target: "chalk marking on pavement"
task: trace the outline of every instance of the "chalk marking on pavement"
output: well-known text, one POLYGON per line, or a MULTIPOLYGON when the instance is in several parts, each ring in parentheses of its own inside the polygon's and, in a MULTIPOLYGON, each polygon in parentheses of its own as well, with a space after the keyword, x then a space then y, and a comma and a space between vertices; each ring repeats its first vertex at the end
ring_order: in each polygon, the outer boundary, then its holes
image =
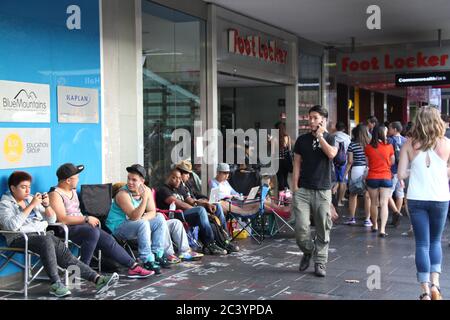
POLYGON ((278 295, 289 289, 290 287, 289 286, 285 288, 279 292, 272 296, 270 297, 273 298, 278 295))

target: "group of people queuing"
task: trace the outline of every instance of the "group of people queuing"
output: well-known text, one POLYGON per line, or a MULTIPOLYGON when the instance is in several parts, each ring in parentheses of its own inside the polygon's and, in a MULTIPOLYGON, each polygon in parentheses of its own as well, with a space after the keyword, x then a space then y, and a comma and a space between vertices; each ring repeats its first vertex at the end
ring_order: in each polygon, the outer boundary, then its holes
MULTIPOLYGON (((389 207, 392 212, 391 224, 397 227, 402 216, 409 216, 416 244, 415 259, 422 300, 442 299, 439 281, 442 259, 441 240, 449 206, 449 173, 450 145, 448 124, 436 108, 426 106, 419 109, 414 122, 404 127, 397 121, 382 125, 374 116, 352 129, 349 137, 344 123, 337 123, 334 133, 327 131, 328 111, 317 104, 309 110, 310 132, 299 136, 293 144, 282 122, 275 125, 280 131, 280 168, 277 174, 278 191, 291 189, 293 193, 292 205, 288 206, 281 205, 269 197, 262 202, 264 210, 278 212, 292 211, 295 218, 295 235, 297 244, 303 254, 298 268, 301 272, 306 271, 313 260, 315 276, 325 277, 332 224, 338 217, 332 203, 332 195, 336 195, 337 207, 344 207, 347 190, 349 219, 344 224, 355 225, 358 196, 362 196, 364 201, 364 218, 362 224, 381 238, 386 238, 389 207), (311 234, 311 219, 315 227, 315 236, 311 234), (292 180, 288 181, 290 172, 292 180)), ((56 172, 57 184, 46 193, 31 193, 32 176, 23 171, 13 171, 8 180, 8 191, 0 199, 0 229, 26 232, 28 236, 28 248, 40 255, 45 270, 51 279, 50 293, 59 297, 70 295, 70 291, 59 278, 58 267, 78 266, 83 279, 93 282, 100 293, 107 291, 120 279, 118 274, 100 275, 89 266, 98 250, 128 269, 127 276, 133 278, 143 278, 162 273, 161 269, 183 261, 199 260, 205 255, 225 255, 239 250, 227 225, 227 218, 230 212, 251 215, 258 211, 260 203, 236 205, 228 199, 241 196, 230 184, 231 165, 224 163, 218 164, 216 177, 208 182, 209 188, 218 190, 217 200, 212 201, 199 190, 199 177, 194 177, 191 162, 185 160, 173 166, 162 185, 152 189, 145 183, 149 180, 147 169, 137 163, 127 167, 127 182, 115 184, 109 214, 104 222, 82 213, 76 189, 84 166, 67 163, 60 166, 56 172), (47 231, 47 227, 56 222, 68 225, 68 238, 80 248, 79 260, 56 234, 47 231), (137 240, 138 258, 134 259, 119 242, 137 240), (190 229, 197 226, 200 248, 192 248, 190 229), (225 235, 225 241, 218 241, 217 230, 216 224, 225 235), (181 212, 181 219, 172 218, 181 212)), ((7 245, 25 248, 25 240, 17 234, 6 234, 7 245)))
POLYGON ((352 137, 346 135, 344 123, 338 123, 333 134, 326 132, 327 111, 320 106, 315 106, 309 110, 309 119, 311 132, 298 137, 294 149, 294 163, 292 183, 294 194, 294 211, 296 218, 296 240, 303 254, 299 267, 299 271, 305 271, 313 258, 315 269, 315 274, 322 277, 326 275, 326 263, 332 223, 332 192, 336 194, 338 208, 344 205, 346 189, 348 184, 349 198, 348 210, 350 217, 344 224, 353 225, 357 224, 355 216, 358 196, 362 196, 364 200, 364 215, 363 226, 369 228, 381 238, 387 238, 387 228, 389 207, 392 212, 391 224, 395 227, 399 225, 402 216, 409 216, 411 226, 409 234, 414 235, 416 246, 415 258, 418 281, 421 287, 420 300, 442 300, 439 278, 441 272, 442 256, 441 240, 449 208, 449 172, 450 146, 448 122, 435 107, 425 106, 418 110, 414 122, 406 124, 407 132, 399 121, 382 124, 373 116, 368 119, 367 124, 359 124, 351 130, 352 137), (314 219, 316 235, 312 239, 310 234, 310 216, 314 219))

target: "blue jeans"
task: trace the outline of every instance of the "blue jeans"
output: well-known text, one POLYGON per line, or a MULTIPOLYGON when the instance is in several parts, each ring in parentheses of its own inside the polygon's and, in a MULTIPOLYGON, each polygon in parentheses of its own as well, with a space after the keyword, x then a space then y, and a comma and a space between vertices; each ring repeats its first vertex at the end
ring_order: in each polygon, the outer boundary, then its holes
POLYGON ((415 258, 417 273, 417 278, 420 283, 425 283, 430 282, 430 273, 441 273, 442 252, 441 243, 441 239, 444 228, 448 210, 449 202, 408 200, 408 207, 415 237, 416 247, 415 258))
POLYGON ((219 219, 221 223, 222 227, 224 227, 226 230, 226 221, 222 206, 221 205, 220 203, 214 203, 217 209, 216 210, 215 214, 219 219))
POLYGON ((137 239, 138 245, 139 258, 144 262, 156 260, 154 254, 160 257, 164 254, 164 245, 167 229, 165 219, 163 215, 158 212, 155 217, 149 220, 139 220, 133 221, 129 220, 125 221, 115 229, 114 235, 123 240, 132 240, 137 239))
POLYGON ((199 226, 199 237, 201 242, 206 246, 214 241, 214 235, 212 230, 208 219, 208 215, 206 209, 202 207, 194 207, 183 212, 187 223, 191 226, 199 226))

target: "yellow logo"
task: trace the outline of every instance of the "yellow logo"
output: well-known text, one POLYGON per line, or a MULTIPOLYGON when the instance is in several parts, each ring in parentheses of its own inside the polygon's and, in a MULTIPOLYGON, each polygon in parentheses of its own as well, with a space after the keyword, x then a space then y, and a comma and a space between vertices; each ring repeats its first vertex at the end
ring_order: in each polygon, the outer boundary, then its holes
POLYGON ((4 149, 3 147, 4 154, 6 161, 10 162, 11 163, 19 163, 22 158, 22 157, 24 150, 23 143, 21 138, 18 134, 14 133, 12 133, 7 136, 4 142, 4 149))

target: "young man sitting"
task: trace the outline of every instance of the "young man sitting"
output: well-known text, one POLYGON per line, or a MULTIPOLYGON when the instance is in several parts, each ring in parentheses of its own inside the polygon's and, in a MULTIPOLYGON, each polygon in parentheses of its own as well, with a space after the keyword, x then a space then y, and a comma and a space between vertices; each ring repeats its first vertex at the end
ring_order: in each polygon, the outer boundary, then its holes
POLYGON ((204 246, 203 250, 205 254, 216 255, 223 255, 227 254, 227 251, 216 244, 214 240, 214 235, 209 222, 207 212, 204 207, 190 205, 186 202, 182 191, 180 191, 181 179, 181 174, 178 169, 174 168, 169 174, 166 180, 166 184, 158 188, 156 197, 158 208, 167 210, 173 202, 177 209, 183 210, 186 221, 190 226, 199 226, 199 237, 204 246))
MULTIPOLYGON (((8 186, 10 191, 3 195, 0 202, 0 225, 2 230, 11 231, 21 231, 26 233, 28 237, 28 249, 39 255, 45 271, 50 279, 50 294, 59 297, 64 297, 72 294, 70 290, 62 283, 58 273, 58 265, 63 268, 67 268, 72 265, 77 266, 80 271, 80 277, 96 284, 97 293, 104 293, 120 279, 116 272, 110 276, 101 276, 73 255, 62 240, 54 236, 53 232, 46 232, 48 225, 56 222, 56 216, 52 207, 50 206, 47 194, 39 194, 31 195, 31 187, 32 177, 27 172, 21 171, 15 171, 10 176, 8 180, 8 186)), ((6 240, 9 246, 16 248, 25 248, 25 239, 18 234, 5 234, 6 240)))

